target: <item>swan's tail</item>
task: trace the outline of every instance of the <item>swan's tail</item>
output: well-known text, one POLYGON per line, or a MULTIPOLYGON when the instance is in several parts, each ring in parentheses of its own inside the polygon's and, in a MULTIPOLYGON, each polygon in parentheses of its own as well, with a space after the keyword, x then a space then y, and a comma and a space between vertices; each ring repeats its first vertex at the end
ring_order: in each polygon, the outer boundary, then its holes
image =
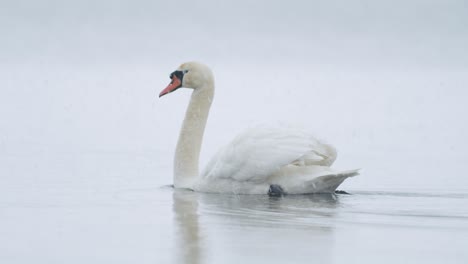
POLYGON ((321 193, 333 193, 337 189, 339 185, 343 183, 345 179, 355 176, 359 174, 359 169, 354 170, 338 171, 334 171, 328 167, 318 166, 310 166, 307 174, 298 175, 298 174, 289 176, 289 181, 285 181, 278 184, 283 186, 286 193, 293 194, 321 193))
POLYGON ((305 182, 306 188, 308 190, 312 193, 333 193, 337 189, 340 184, 344 182, 345 179, 355 176, 359 174, 359 169, 355 169, 357 170, 352 170, 342 171, 331 174, 321 176, 317 177, 305 182))

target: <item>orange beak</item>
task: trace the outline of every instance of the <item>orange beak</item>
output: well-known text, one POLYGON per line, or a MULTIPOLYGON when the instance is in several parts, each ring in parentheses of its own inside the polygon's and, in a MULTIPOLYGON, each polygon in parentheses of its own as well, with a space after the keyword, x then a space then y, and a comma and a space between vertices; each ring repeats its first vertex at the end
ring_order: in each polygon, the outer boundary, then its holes
POLYGON ((160 92, 159 97, 161 97, 176 90, 182 86, 182 83, 180 79, 174 74, 172 77, 172 81, 171 82, 165 89, 160 92))

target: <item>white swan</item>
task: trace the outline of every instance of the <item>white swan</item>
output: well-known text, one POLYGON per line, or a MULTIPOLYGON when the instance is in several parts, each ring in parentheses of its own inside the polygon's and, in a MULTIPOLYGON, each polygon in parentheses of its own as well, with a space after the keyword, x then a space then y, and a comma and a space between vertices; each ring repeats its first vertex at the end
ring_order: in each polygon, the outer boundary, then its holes
POLYGON ((186 188, 202 192, 246 194, 262 194, 279 195, 286 194, 327 193, 332 192, 347 178, 358 174, 358 170, 336 171, 330 168, 336 157, 336 150, 331 146, 320 142, 306 132, 289 128, 280 128, 258 127, 249 130, 236 137, 232 142, 220 150, 211 160, 200 175, 198 170, 199 156, 205 127, 209 111, 214 95, 214 78, 212 72, 206 65, 196 62, 189 62, 183 64, 170 75, 171 83, 159 94, 159 98, 182 87, 193 89, 192 95, 180 133, 176 149, 174 161, 174 188, 186 188))

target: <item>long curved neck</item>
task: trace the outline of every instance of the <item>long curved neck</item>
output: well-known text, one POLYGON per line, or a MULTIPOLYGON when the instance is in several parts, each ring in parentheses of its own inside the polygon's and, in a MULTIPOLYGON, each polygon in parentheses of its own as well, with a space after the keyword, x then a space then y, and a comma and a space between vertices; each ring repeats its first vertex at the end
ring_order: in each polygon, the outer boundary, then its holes
POLYGON ((193 91, 191 98, 180 133, 176 149, 174 160, 174 186, 177 188, 192 188, 193 182, 199 174, 199 170, 198 166, 199 162, 199 156, 203 139, 203 135, 214 94, 214 81, 206 82, 204 87, 200 87, 193 91))

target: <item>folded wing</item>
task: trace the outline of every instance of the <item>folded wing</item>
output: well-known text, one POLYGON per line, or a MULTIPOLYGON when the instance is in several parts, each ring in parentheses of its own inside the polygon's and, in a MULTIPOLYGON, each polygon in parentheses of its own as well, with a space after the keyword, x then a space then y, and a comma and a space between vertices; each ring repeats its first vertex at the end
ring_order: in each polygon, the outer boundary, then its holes
POLYGON ((303 166, 315 165, 330 166, 336 158, 336 151, 332 146, 322 143, 305 131, 286 127, 270 127, 260 126, 249 129, 237 136, 230 144, 220 149, 216 155, 209 162, 201 175, 205 180, 214 179, 228 179, 238 181, 243 181, 262 182, 277 172, 286 165, 303 166))

